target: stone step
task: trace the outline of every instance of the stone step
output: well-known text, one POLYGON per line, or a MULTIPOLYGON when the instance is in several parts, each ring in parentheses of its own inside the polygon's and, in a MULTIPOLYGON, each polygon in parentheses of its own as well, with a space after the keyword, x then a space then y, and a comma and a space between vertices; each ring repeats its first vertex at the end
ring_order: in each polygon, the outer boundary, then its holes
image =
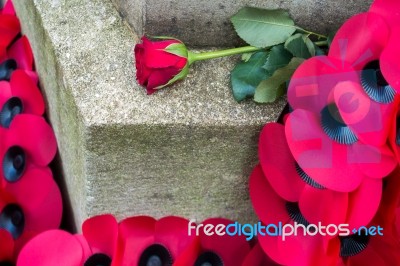
POLYGON ((47 101, 48 115, 57 136, 62 170, 74 212, 75 222, 79 225, 87 217, 106 212, 113 213, 120 219, 132 215, 145 214, 157 217, 174 214, 200 220, 210 216, 222 216, 243 222, 255 220, 248 195, 247 181, 250 172, 257 160, 257 141, 260 128, 265 122, 276 120, 284 104, 284 99, 272 105, 258 105, 250 101, 238 104, 233 100, 229 86, 229 73, 238 58, 222 59, 195 64, 185 81, 150 96, 135 81, 135 71, 132 49, 139 38, 123 21, 110 1, 98 0, 33 0, 29 1, 15 1, 16 10, 21 20, 23 31, 30 39, 36 60, 42 88, 47 101))
POLYGON ((212 1, 204 0, 112 0, 120 12, 138 34, 146 33, 151 36, 173 36, 192 46, 231 46, 237 44, 238 40, 229 19, 233 15, 242 7, 247 6, 276 9, 281 8, 288 10, 298 25, 310 30, 322 33, 326 33, 338 29, 343 22, 354 14, 368 10, 372 0, 300 0, 242 0, 238 1, 226 0, 216 0, 212 1))

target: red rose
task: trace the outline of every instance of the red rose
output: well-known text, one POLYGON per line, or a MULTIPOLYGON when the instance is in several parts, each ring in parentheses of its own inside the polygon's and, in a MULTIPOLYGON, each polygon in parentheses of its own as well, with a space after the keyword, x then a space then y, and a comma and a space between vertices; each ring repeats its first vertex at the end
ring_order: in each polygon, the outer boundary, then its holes
POLYGON ((176 81, 182 79, 187 75, 189 67, 188 60, 188 53, 185 45, 181 41, 174 39, 165 39, 156 41, 152 41, 145 37, 142 37, 142 43, 136 45, 134 49, 135 57, 136 61, 137 79, 140 85, 145 86, 148 94, 153 94, 156 90, 171 84, 176 81))

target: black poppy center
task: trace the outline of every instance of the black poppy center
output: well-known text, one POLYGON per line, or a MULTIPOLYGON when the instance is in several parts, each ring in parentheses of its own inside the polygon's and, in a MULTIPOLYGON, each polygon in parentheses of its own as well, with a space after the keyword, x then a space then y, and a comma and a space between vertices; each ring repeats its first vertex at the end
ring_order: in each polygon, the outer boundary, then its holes
POLYGON ((105 254, 101 253, 97 253, 92 255, 85 261, 84 266, 110 266, 112 261, 110 257, 105 254))
POLYGON ((368 245, 369 241, 369 236, 362 234, 359 235, 357 234, 353 235, 352 235, 344 237, 340 237, 340 244, 341 242, 340 251, 340 256, 343 257, 350 257, 358 254, 364 250, 368 245))
POLYGON ((173 262, 173 261, 172 257, 170 253, 163 245, 157 244, 153 244, 144 250, 144 251, 140 257, 139 261, 138 266, 171 266, 173 262))
POLYGON ((315 188, 318 189, 325 189, 325 187, 321 185, 314 180, 307 174, 304 171, 298 164, 296 161, 295 166, 295 168, 297 173, 304 182, 310 186, 315 188))
POLYGON ((0 81, 9 81, 11 77, 13 71, 17 69, 17 62, 13 59, 8 59, 0 64, 0 81))
POLYGON ((395 91, 388 83, 381 72, 379 60, 375 60, 367 64, 363 69, 361 73, 361 83, 364 90, 371 99, 377 102, 386 104, 393 102, 395 95, 395 91))
POLYGON ((354 143, 358 140, 356 136, 353 132, 344 122, 336 105, 335 104, 331 104, 323 108, 321 112, 321 125, 325 133, 333 140, 341 144, 345 144, 349 145, 354 143))
POLYGON ((12 97, 4 104, 0 112, 0 125, 5 128, 9 127, 12 121, 15 116, 22 113, 23 111, 23 104, 20 98, 16 97, 12 97))
POLYGON ((19 180, 22 176, 24 172, 26 164, 26 157, 25 153, 23 149, 17 146, 11 146, 13 147, 9 148, 4 157, 3 162, 3 171, 5 179, 9 182, 15 182, 19 180))
POLYGON ((9 204, 5 206, 0 214, 0 228, 2 228, 9 232, 13 237, 15 239, 17 239, 22 233, 24 229, 25 223, 25 219, 24 214, 22 210, 18 205, 14 204, 9 204))
POLYGON ((307 226, 310 224, 301 213, 299 206, 297 202, 286 202, 286 206, 285 204, 286 210, 289 216, 293 221, 298 223, 299 224, 303 224, 301 225, 307 226))
POLYGON ((194 265, 195 266, 223 266, 224 264, 220 256, 213 252, 209 251, 201 254, 197 259, 194 265))

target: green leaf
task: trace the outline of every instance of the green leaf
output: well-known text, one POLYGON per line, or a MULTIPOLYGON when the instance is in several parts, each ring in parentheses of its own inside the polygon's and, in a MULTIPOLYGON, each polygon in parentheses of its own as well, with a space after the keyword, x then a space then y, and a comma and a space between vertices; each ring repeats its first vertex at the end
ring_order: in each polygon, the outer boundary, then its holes
POLYGON ((307 59, 313 56, 315 56, 315 51, 314 44, 306 35, 298 33, 290 37, 289 37, 285 43, 285 48, 292 53, 295 57, 307 59))
POLYGON ((286 82, 289 81, 294 72, 298 67, 304 60, 300 58, 293 58, 288 65, 275 71, 273 75, 269 78, 265 80, 261 81, 261 82, 256 89, 254 96, 254 101, 261 103, 269 103, 273 102, 278 98, 284 94, 286 90, 286 82))
POLYGON ((330 47, 334 38, 336 34, 336 31, 332 31, 330 32, 329 32, 327 40, 328 44, 328 47, 330 47))
POLYGON ((268 47, 282 43, 294 33, 297 28, 287 12, 283 10, 269 10, 250 7, 244 7, 230 19, 238 35, 250 45, 262 48, 268 47))
POLYGON ((326 55, 326 52, 318 46, 314 44, 315 54, 315 55, 319 56, 322 55, 326 55))
POLYGON ((267 70, 270 75, 274 75, 273 74, 276 70, 285 66, 289 63, 292 58, 292 54, 285 49, 283 44, 275 46, 270 50, 270 52, 268 58, 263 68, 267 70))
POLYGON ((165 51, 170 53, 181 57, 186 58, 188 57, 188 52, 186 46, 182 43, 174 43, 172 44, 171 44, 164 49, 165 51))
POLYGON ((241 101, 248 97, 253 96, 256 88, 261 81, 268 78, 268 74, 266 70, 262 68, 268 56, 268 52, 262 51, 253 54, 250 59, 246 62, 239 62, 231 72, 231 86, 233 91, 233 95, 236 101, 241 101))

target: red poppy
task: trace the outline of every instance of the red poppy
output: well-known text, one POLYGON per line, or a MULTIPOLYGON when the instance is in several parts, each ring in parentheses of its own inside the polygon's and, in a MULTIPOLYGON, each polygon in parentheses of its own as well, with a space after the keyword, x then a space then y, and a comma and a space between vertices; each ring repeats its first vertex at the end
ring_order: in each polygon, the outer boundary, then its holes
POLYGON ((196 237, 194 235, 188 236, 188 225, 189 221, 180 217, 170 216, 162 218, 158 221, 151 217, 145 216, 134 217, 128 218, 120 222, 119 229, 118 251, 114 259, 115 265, 153 265, 171 265, 179 255, 191 246, 196 237))
MULTIPOLYGON (((279 234, 276 227, 268 231, 276 234, 275 236, 269 235, 259 235, 258 238, 261 246, 268 256, 279 264, 288 265, 330 265, 338 260, 338 242, 327 237, 322 237, 321 235, 309 236, 305 236, 301 233, 289 235, 284 240, 279 234)), ((255 211, 258 216, 265 226, 277 226, 297 223, 306 226, 310 225, 300 211, 297 203, 289 202, 279 197, 274 191, 268 182, 262 171, 261 167, 257 166, 252 173, 250 177, 250 197, 255 211)))
POLYGON ((365 144, 357 139, 352 131, 343 123, 337 110, 335 112, 335 105, 328 105, 319 115, 300 109, 296 110, 290 114, 285 127, 286 136, 291 152, 301 168, 318 183, 325 187, 336 191, 347 192, 354 190, 359 186, 363 179, 368 177, 375 178, 383 178, 390 174, 395 167, 397 163, 391 151, 386 145, 378 147, 365 144))
POLYGON ((39 89, 26 73, 21 70, 17 70, 12 73, 10 82, 0 81, 0 126, 8 128, 11 122, 15 116, 22 113, 29 114, 34 114, 39 116, 43 115, 45 108, 44 101, 39 89))
POLYGON ((40 166, 47 166, 55 156, 57 149, 56 141, 53 130, 42 117, 29 114, 21 114, 14 117, 8 129, 0 128, 0 134, 2 138, 0 149, 0 157, 2 161, 2 170, 0 176, 9 182, 14 182, 20 179, 29 165, 40 166))
MULTIPOLYGON (((239 235, 231 236, 226 233, 223 235, 218 235, 214 233, 213 235, 206 235, 203 230, 199 230, 198 238, 196 242, 197 244, 188 249, 183 253, 181 255, 174 264, 174 266, 181 266, 192 265, 196 266, 205 265, 217 265, 232 266, 241 265, 250 251, 250 246, 244 235, 239 235)), ((233 224, 233 221, 220 218, 212 218, 206 220, 201 223, 204 227, 211 225, 215 228, 220 225, 228 226, 229 224, 233 224)))
POLYGON ((15 15, 5 14, 0 14, 0 49, 5 49, 8 47, 21 31, 20 24, 18 19, 15 15))
POLYGON ((14 241, 10 233, 4 229, 0 229, 0 265, 13 265, 14 257, 14 241))
POLYGON ((15 13, 14 6, 11 0, 7 0, 9 1, 6 1, 3 7, 0 11, 0 16, 1 14, 16 15, 15 13))
POLYGON ((264 252, 260 244, 256 242, 256 245, 252 248, 250 252, 246 257, 243 263, 242 262, 242 266, 278 266, 280 265, 276 263, 267 256, 264 252))
POLYGON ((62 203, 61 194, 57 185, 53 179, 50 169, 46 168, 30 168, 17 183, 9 183, 2 189, 0 201, 0 228, 7 231, 12 237, 14 241, 13 248, 15 257, 26 242, 34 236, 46 230, 58 228, 60 224, 62 215, 62 203))
POLYGON ((110 215, 102 215, 86 220, 82 226, 82 235, 73 235, 67 232, 60 230, 49 230, 37 236, 27 243, 21 251, 17 263, 18 266, 51 266, 58 265, 79 266, 83 265, 88 266, 102 265, 107 266, 111 265, 113 256, 116 251, 118 232, 118 224, 114 217, 110 215))

